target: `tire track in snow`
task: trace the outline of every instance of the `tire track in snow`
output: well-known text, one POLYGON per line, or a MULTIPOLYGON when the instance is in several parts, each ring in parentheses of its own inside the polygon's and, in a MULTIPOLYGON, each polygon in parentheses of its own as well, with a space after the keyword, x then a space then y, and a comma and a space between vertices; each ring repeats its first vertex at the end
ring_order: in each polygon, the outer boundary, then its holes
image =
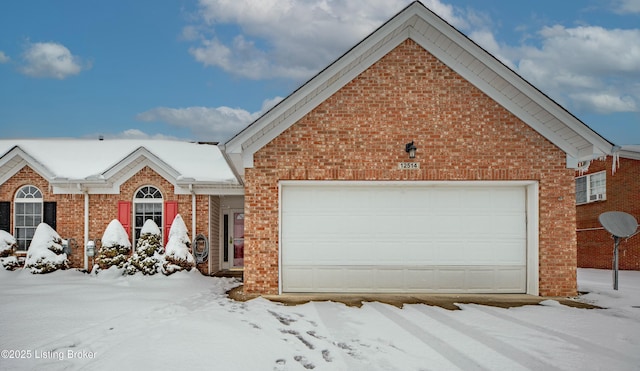
MULTIPOLYGON (((327 342, 332 344, 336 352, 331 354, 337 354, 338 360, 334 357, 331 357, 331 361, 336 369, 343 369, 353 371, 369 371, 376 368, 368 360, 363 358, 358 352, 358 347, 362 345, 357 343, 355 345, 353 339, 349 342, 339 341, 345 337, 355 339, 359 336, 357 333, 350 334, 345 331, 349 328, 341 317, 342 308, 335 308, 333 304, 314 302, 308 304, 313 306, 324 328, 330 336, 324 338, 327 342), (334 342, 328 339, 332 339, 336 342, 334 342), (321 310, 318 306, 322 306, 321 310)), ((328 362, 327 357, 329 353, 325 354, 323 350, 323 358, 328 362)), ((317 334, 313 337, 319 337, 317 334)))
MULTIPOLYGON (((468 371, 473 370, 488 370, 450 344, 435 335, 431 334, 428 328, 421 326, 397 313, 397 311, 389 308, 385 305, 380 303, 367 303, 384 316, 409 333, 433 349, 450 362, 462 370, 468 371)), ((446 326, 443 322, 441 325, 446 326)))
POLYGON ((443 312, 433 307, 419 306, 413 306, 409 307, 405 307, 405 310, 411 310, 438 321, 466 336, 471 338, 507 358, 521 365, 526 369, 539 370, 559 370, 556 366, 538 358, 509 344, 460 321, 455 318, 455 311, 451 314, 443 312))
POLYGON ((534 324, 530 322, 516 318, 507 313, 497 313, 496 309, 483 306, 474 306, 474 309, 476 309, 501 320, 508 321, 529 329, 556 337, 566 342, 577 346, 584 350, 586 353, 597 354, 602 357, 612 358, 616 361, 622 360, 630 364, 634 364, 638 363, 638 358, 631 357, 624 353, 618 351, 614 349, 604 348, 602 346, 578 337, 546 327, 534 324))

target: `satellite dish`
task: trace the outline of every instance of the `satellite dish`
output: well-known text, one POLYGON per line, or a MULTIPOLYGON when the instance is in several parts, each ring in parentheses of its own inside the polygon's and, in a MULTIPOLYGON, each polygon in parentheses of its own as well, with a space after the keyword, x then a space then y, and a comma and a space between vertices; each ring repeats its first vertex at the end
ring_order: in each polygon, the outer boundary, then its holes
POLYGON ((628 238, 635 234, 638 227, 638 224, 635 218, 631 215, 627 213, 618 211, 613 211, 600 214, 599 220, 604 229, 611 233, 614 239, 613 273, 613 286, 614 290, 618 290, 618 248, 621 238, 628 238))
POLYGON ((638 224, 635 218, 631 215, 627 213, 618 211, 603 212, 599 217, 599 221, 604 228, 615 237, 623 238, 627 238, 633 235, 636 231, 638 227, 638 224))

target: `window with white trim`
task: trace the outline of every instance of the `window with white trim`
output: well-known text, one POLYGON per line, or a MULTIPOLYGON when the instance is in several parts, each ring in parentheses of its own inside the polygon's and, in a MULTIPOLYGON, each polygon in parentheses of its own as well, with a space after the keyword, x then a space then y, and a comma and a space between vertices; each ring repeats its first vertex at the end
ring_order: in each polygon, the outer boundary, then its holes
POLYGON ((599 172, 582 176, 576 178, 576 204, 582 204, 599 201, 606 200, 606 171, 599 172))
POLYGON ((143 186, 135 193, 134 204, 134 246, 136 246, 138 238, 140 237, 142 227, 147 219, 153 219, 153 220, 162 232, 163 223, 163 197, 160 191, 156 188, 152 186, 143 186))
POLYGON ((43 214, 43 197, 41 191, 35 186, 28 185, 23 187, 16 193, 14 207, 14 235, 18 243, 17 251, 27 251, 37 227, 42 222, 43 214))

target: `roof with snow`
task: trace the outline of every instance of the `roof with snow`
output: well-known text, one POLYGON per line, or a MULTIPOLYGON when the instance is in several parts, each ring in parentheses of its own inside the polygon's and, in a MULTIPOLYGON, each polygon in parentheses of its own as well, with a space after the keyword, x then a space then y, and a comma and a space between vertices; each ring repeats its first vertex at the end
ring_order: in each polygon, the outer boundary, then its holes
POLYGON ((178 194, 194 192, 205 194, 236 194, 242 191, 242 186, 218 145, 166 140, 95 140, 73 139, 2 139, 0 143, 0 185, 27 165, 46 179, 53 187, 55 193, 119 193, 119 186, 147 165, 174 185, 178 194))
POLYGON ((625 145, 620 148, 619 155, 620 157, 637 160, 640 160, 640 145, 625 145))
POLYGON ((273 108, 255 121, 225 144, 225 149, 239 169, 253 167, 253 154, 280 134, 404 41, 411 39, 534 129, 567 154, 567 166, 574 167, 578 162, 612 154, 613 145, 485 50, 422 4, 417 1, 411 4, 273 108))

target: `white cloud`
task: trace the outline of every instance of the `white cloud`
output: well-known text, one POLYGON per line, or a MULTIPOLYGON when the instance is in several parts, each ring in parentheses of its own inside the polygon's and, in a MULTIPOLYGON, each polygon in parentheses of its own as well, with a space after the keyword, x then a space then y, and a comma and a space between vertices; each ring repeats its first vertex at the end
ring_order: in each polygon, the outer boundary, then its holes
MULTIPOLYGON (((409 0, 341 0, 329 2, 322 0, 268 0, 264 1, 244 0, 228 1, 200 0, 200 14, 204 24, 215 35, 207 37, 201 24, 200 42, 190 49, 190 53, 200 62, 207 66, 219 67, 228 72, 251 79, 288 78, 299 80, 308 78, 332 61, 409 3, 409 0), (242 32, 224 41, 222 35, 216 33, 216 28, 226 24, 236 24, 242 32)), ((194 29, 192 25, 183 32, 192 38, 194 29)))
POLYGON ((2 51, 0 51, 0 64, 9 62, 10 60, 10 58, 2 51))
POLYGON ((38 77, 62 79, 78 74, 84 69, 90 68, 90 65, 85 65, 78 57, 71 54, 70 50, 61 44, 52 42, 47 42, 43 43, 29 43, 23 55, 24 64, 20 70, 25 74, 32 77, 38 77))
POLYGON ((214 108, 210 107, 195 107, 179 108, 157 107, 136 115, 136 119, 147 122, 165 122, 176 127, 187 128, 193 132, 197 140, 203 140, 224 141, 241 130, 283 99, 277 97, 264 102, 260 111, 252 113, 240 108, 232 108, 223 106, 214 108))
POLYGON ((629 96, 624 96, 617 92, 594 92, 587 93, 578 93, 569 95, 577 107, 594 112, 606 114, 616 112, 635 112, 639 110, 637 100, 629 96))
POLYGON ((636 81, 640 81, 640 43, 640 29, 632 30, 610 29, 592 26, 569 28, 559 25, 545 27, 539 32, 540 46, 520 46, 508 51, 516 62, 519 72, 532 84, 562 103, 587 111, 603 113, 637 111, 640 107, 640 87, 636 81))
POLYGON ((631 13, 632 14, 636 13, 640 13, 640 0, 614 0, 614 8, 615 12, 623 14, 631 13))

